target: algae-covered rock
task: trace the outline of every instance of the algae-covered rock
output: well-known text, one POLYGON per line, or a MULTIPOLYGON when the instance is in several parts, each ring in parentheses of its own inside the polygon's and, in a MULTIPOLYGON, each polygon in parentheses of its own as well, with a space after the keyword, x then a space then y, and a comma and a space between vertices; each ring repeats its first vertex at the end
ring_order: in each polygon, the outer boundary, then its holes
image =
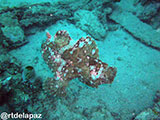
POLYGON ((136 116, 134 120, 159 120, 160 118, 160 102, 159 102, 156 104, 155 105, 153 108, 149 108, 145 110, 138 115, 136 116))
POLYGON ((160 120, 160 102, 159 89, 156 93, 155 97, 156 101, 154 100, 155 103, 153 107, 152 108, 148 108, 137 115, 134 120, 160 120))
POLYGON ((95 0, 90 1, 90 0, 77 1, 75 0, 69 1, 71 0, 66 0, 68 1, 63 1, 55 2, 54 4, 49 2, 34 4, 22 4, 18 6, 12 8, 8 7, 9 8, 3 8, 0 12, 0 16, 1 20, 0 21, 1 31, 0 38, 3 34, 5 38, 4 40, 3 38, 3 43, 4 47, 10 47, 10 48, 22 45, 23 43, 25 31, 36 26, 36 27, 40 28, 41 27, 45 27, 49 24, 53 24, 59 20, 67 19, 71 18, 74 14, 75 13, 75 21, 80 24, 76 24, 82 29, 87 32, 91 35, 96 39, 99 40, 103 40, 106 35, 106 31, 108 28, 103 26, 107 26, 106 25, 102 25, 98 19, 104 16, 103 18, 105 19, 105 17, 103 13, 101 15, 101 11, 105 13, 105 14, 109 14, 113 11, 112 10, 111 8, 105 9, 106 6, 102 7, 99 16, 94 15, 90 10, 92 10, 96 8, 99 8, 99 6, 105 5, 109 3, 113 3, 115 1, 109 0, 103 0, 99 2, 95 0), (14 43, 16 36, 18 39, 16 40, 20 42, 14 44, 10 44, 9 41, 13 42, 14 43), (20 36, 15 35, 14 31, 18 31, 20 36), (82 8, 87 10, 79 10, 79 8, 82 8), (4 32, 6 32, 5 36, 4 32), (8 33, 10 34, 12 35, 8 35, 8 33), (15 30, 12 29, 15 28, 15 30), (10 39, 13 38, 15 39, 10 39))
POLYGON ((106 36, 106 30, 108 29, 106 26, 106 28, 102 25, 98 19, 98 17, 93 14, 93 12, 86 10, 79 10, 75 12, 74 17, 74 21, 76 22, 76 26, 83 30, 84 31, 90 34, 94 39, 102 41, 100 40, 104 40, 104 39, 106 36))
POLYGON ((152 3, 148 5, 145 5, 143 11, 142 9, 142 13, 138 16, 141 20, 146 21, 150 21, 157 13, 160 6, 160 4, 154 3, 155 4, 152 3))
POLYGON ((154 102, 156 102, 160 101, 160 90, 157 90, 154 98, 154 102))
POLYGON ((5 79, 9 76, 16 75, 17 73, 21 73, 21 69, 20 71, 21 67, 21 64, 16 58, 9 54, 8 54, 4 53, 6 54, 0 54, 0 77, 1 79, 5 79))
POLYGON ((135 120, 149 120, 156 119, 157 118, 153 111, 151 110, 153 109, 148 109, 142 112, 137 116, 136 116, 135 120))
POLYGON ((159 13, 160 6, 160 2, 159 2, 155 0, 153 1, 148 1, 144 4, 143 9, 141 12, 142 13, 138 16, 141 20, 150 25, 154 28, 152 29, 159 29, 160 25, 160 11, 159 13))
POLYGON ((53 4, 52 4, 48 2, 44 3, 42 3, 31 5, 26 6, 22 6, 18 9, 16 9, 13 11, 17 14, 16 15, 18 14, 19 18, 19 23, 25 28, 30 26, 34 26, 36 25, 41 26, 45 26, 45 25, 50 23, 54 23, 59 20, 62 19, 64 19, 71 16, 73 11, 75 11, 76 10, 70 8, 66 3, 62 4, 62 2, 58 4, 57 3, 53 4), (67 7, 67 11, 66 9, 67 7))
POLYGON ((9 66, 10 60, 10 58, 8 54, 0 54, 0 74, 1 74, 5 71, 6 71, 9 66))
MULTIPOLYGON (((18 43, 14 44, 14 46, 20 46, 22 44, 18 44, 21 42, 23 43, 25 31, 33 27, 46 27, 46 25, 55 23, 55 22, 59 20, 68 18, 72 16, 74 11, 76 10, 78 6, 72 7, 69 6, 71 5, 66 3, 68 2, 61 2, 53 4, 52 4, 48 2, 44 2, 46 3, 32 4, 33 5, 27 4, 25 5, 23 4, 13 8, 7 8, 0 11, 0 19, 1 17, 0 24, 1 28, 0 31, 3 27, 3 30, 1 31, 7 30, 7 32, 10 32, 11 35, 8 35, 8 34, 9 33, 4 34, 3 31, 0 35, 0 36, 5 35, 3 36, 7 35, 7 37, 5 39, 9 36, 10 38, 14 34, 13 31, 15 31, 19 32, 20 37, 16 36, 16 37, 21 38, 18 43), (14 30, 12 29, 15 28, 14 30)), ((13 46, 13 45, 10 44, 7 46, 8 40, 7 40, 4 45, 6 48, 6 46, 8 47, 13 46)), ((11 41, 15 41, 13 40, 11 39, 11 41)), ((14 37, 15 39, 15 36, 14 37)))
POLYGON ((20 63, 16 58, 9 54, 0 54, 0 106, 3 105, 8 105, 11 110, 10 106, 12 106, 12 112, 16 112, 19 111, 24 112, 25 109, 26 111, 29 102, 33 102, 31 101, 38 95, 42 88, 41 85, 41 78, 35 77, 35 72, 33 67, 32 66, 28 66, 24 68, 28 70, 26 71, 25 72, 25 82, 22 75, 22 67, 20 63))
POLYGON ((19 25, 17 17, 16 18, 15 13, 8 11, 6 12, 4 12, 0 14, 0 19, 1 17, 0 24, 3 26, 15 26, 19 25))
POLYGON ((7 53, 3 54, 0 54, 0 105, 7 104, 9 104, 6 102, 9 102, 12 97, 13 94, 16 87, 17 88, 19 85, 19 83, 21 79, 21 70, 20 72, 21 64, 15 59, 17 58, 15 58, 9 54, 5 54, 7 53), (2 98, 4 99, 1 99, 2 98))
POLYGON ((9 40, 10 38, 10 42, 16 44, 18 42, 23 42, 25 37, 24 35, 24 31, 18 26, 6 26, 1 28, 4 36, 8 38, 9 40))
POLYGON ((16 16, 14 16, 14 14, 10 12, 5 12, 2 14, 0 14, 0 19, 1 17, 0 23, 1 27, 0 28, 0 35, 1 39, 0 42, 3 46, 5 48, 13 49, 18 47, 24 44, 25 43, 26 43, 25 39, 24 32, 20 26, 18 22, 18 20, 16 16))

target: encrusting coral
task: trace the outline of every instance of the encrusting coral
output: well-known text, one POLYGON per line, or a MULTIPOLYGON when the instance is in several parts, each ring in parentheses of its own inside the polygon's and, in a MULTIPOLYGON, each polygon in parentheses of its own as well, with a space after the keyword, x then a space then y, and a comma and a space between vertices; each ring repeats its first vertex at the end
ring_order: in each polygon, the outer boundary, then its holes
POLYGON ((104 84, 108 84, 113 82, 114 78, 116 75, 117 69, 113 67, 109 67, 108 64, 105 63, 100 60, 99 61, 98 49, 96 43, 89 37, 83 38, 83 37, 78 40, 74 45, 72 41, 72 40, 67 31, 61 30, 56 33, 54 37, 53 38, 47 30, 47 39, 42 45, 42 54, 45 61, 48 65, 51 70, 54 74, 55 78, 49 78, 45 81, 43 86, 45 91, 46 91, 52 95, 57 95, 62 96, 66 94, 65 89, 68 85, 69 81, 75 78, 79 78, 81 82, 82 82, 89 86, 98 88, 98 85, 104 84))

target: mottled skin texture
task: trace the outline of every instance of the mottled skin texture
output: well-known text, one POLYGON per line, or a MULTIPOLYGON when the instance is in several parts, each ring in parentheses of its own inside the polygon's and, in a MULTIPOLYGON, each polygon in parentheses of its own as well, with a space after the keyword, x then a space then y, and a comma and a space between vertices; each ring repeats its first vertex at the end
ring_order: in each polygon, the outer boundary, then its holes
POLYGON ((65 95, 65 89, 67 86, 69 81, 75 78, 79 78, 79 80, 89 86, 94 87, 98 87, 98 85, 112 83, 116 74, 116 68, 110 67, 105 63, 100 60, 99 61, 98 49, 96 43, 89 37, 83 38, 83 37, 78 40, 74 45, 70 45, 70 41, 72 40, 69 35, 66 31, 58 31, 54 37, 54 39, 47 31, 47 39, 42 45, 42 51, 43 57, 46 62, 52 71, 55 75, 55 77, 53 78, 48 78, 44 83, 44 90, 52 95, 57 95, 61 96, 65 95))

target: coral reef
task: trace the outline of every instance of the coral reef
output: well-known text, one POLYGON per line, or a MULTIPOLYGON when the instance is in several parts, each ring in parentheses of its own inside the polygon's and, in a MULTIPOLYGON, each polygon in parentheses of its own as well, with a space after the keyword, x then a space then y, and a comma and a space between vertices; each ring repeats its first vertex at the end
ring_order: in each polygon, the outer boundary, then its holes
POLYGON ((72 41, 72 40, 67 32, 68 31, 58 31, 55 35, 53 40, 53 38, 48 31, 47 34, 47 39, 42 45, 42 51, 43 57, 46 62, 52 71, 55 75, 55 77, 53 78, 48 78, 44 83, 44 88, 47 93, 51 93, 53 95, 64 95, 66 94, 65 89, 69 82, 71 80, 75 78, 79 78, 82 82, 89 86, 93 87, 97 87, 102 84, 112 83, 116 74, 117 70, 113 67, 109 67, 108 64, 105 63, 100 60, 99 61, 98 49, 94 41, 89 37, 83 38, 83 37, 78 40, 74 45, 72 41))
POLYGON ((0 106, 4 104, 9 104, 11 108, 9 109, 13 110, 12 106, 16 108, 14 109, 20 109, 20 107, 18 108, 17 106, 17 108, 15 107, 18 103, 20 105, 23 100, 22 101, 23 97, 24 96, 19 96, 20 92, 16 90, 20 89, 19 88, 21 79, 21 65, 18 60, 9 54, 1 54, 0 57, 0 65, 1 63, 0 68, 0 106))
POLYGON ((108 25, 104 25, 97 20, 103 16, 104 20, 105 19, 105 15, 102 15, 102 11, 106 11, 105 12, 107 15, 106 10, 110 13, 112 12, 112 9, 110 8, 112 3, 117 1, 107 0, 103 0, 99 2, 95 0, 85 0, 79 1, 71 0, 73 1, 68 0, 70 1, 61 1, 52 3, 48 2, 33 4, 21 4, 18 6, 12 7, 10 6, 6 7, 2 7, 0 10, 0 19, 1 17, 0 26, 0 38, 1 36, 0 43, 4 45, 2 46, 5 48, 14 49, 23 45, 28 42, 25 38, 27 34, 28 35, 33 34, 38 30, 43 29, 47 26, 45 25, 53 24, 59 20, 68 19, 69 19, 74 16, 74 12, 79 13, 77 17, 76 15, 74 22, 75 21, 80 24, 76 26, 80 27, 83 30, 87 32, 93 37, 97 40, 103 40, 106 35, 106 33, 107 27, 103 27, 108 25), (104 10, 103 9, 103 8, 99 11, 99 15, 98 17, 90 12, 91 11, 95 8, 107 3, 111 3, 109 8, 104 10), (85 26, 82 21, 82 17, 86 24, 85 26), (77 10, 80 8, 84 8, 83 9, 82 11, 77 10), (78 12, 82 12, 83 10, 85 11, 81 14, 78 12), (80 19, 76 19, 79 18, 80 16, 80 19), (82 16, 85 15, 84 17, 82 16))
MULTIPOLYGON (((41 89, 42 91, 41 83, 41 79, 37 77, 34 77, 34 80, 30 81, 33 77, 34 72, 33 70, 32 74, 24 76, 25 80, 23 80, 22 71, 22 66, 20 62, 14 57, 10 54, 6 54, 8 53, 4 54, 0 54, 0 113, 1 111, 1 107, 3 108, 4 105, 7 105, 10 111, 13 112, 23 112, 27 109, 28 103, 33 103, 33 102, 38 92, 39 94, 41 89)), ((30 66, 28 69, 32 69, 30 66)), ((26 74, 26 71, 25 72, 26 74)))
POLYGON ((49 3, 43 3, 39 4, 27 5, 22 5, 17 7, 11 8, 6 8, 1 10, 0 13, 0 19, 1 17, 0 24, 0 35, 1 39, 0 40, 0 44, 2 44, 4 48, 13 49, 14 49, 23 45, 28 42, 25 38, 27 34, 31 34, 33 33, 33 29, 31 32, 30 28, 34 28, 40 29, 39 27, 46 26, 46 24, 53 23, 61 19, 64 19, 71 16, 72 15, 72 11, 76 11, 72 8, 72 9, 65 9, 68 5, 69 4, 62 5, 62 3, 60 3, 57 5, 49 3), (61 9, 61 11, 58 10, 61 9))

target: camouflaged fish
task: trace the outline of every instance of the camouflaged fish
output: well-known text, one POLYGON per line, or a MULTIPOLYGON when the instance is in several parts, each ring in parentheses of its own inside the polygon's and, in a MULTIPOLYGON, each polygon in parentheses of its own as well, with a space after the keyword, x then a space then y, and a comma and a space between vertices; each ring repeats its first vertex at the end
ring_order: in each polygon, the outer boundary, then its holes
POLYGON ((73 41, 69 35, 66 30, 61 30, 56 33, 54 37, 50 35, 50 34, 47 30, 47 37, 46 41, 42 44, 42 54, 45 61, 48 65, 51 70, 54 74, 55 78, 48 78, 44 83, 44 90, 51 94, 52 95, 58 95, 62 96, 66 94, 65 89, 68 85, 69 81, 75 78, 79 78, 79 80, 89 86, 98 88, 98 85, 105 84, 109 84, 113 82, 114 78, 116 75, 117 70, 113 67, 109 67, 108 64, 105 63, 100 60, 99 61, 98 49, 96 44, 94 40, 93 40, 89 37, 83 38, 83 37, 79 39, 76 43, 72 42, 73 41))

